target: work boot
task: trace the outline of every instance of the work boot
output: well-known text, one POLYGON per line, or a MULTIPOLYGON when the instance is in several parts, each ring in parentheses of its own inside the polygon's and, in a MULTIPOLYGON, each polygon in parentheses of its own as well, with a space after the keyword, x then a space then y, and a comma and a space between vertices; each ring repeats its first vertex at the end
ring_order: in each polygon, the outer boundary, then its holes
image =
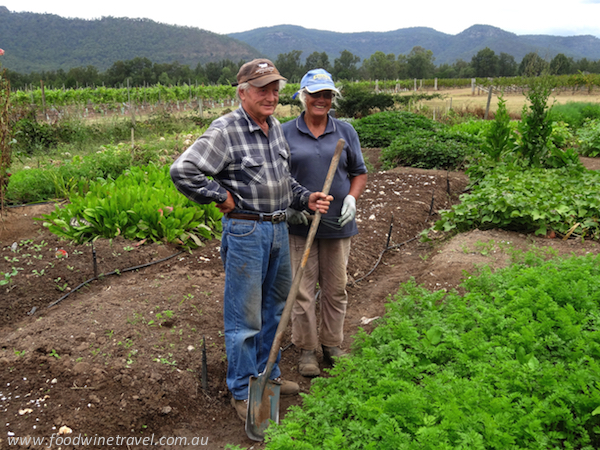
POLYGON ((273 379, 280 383, 280 395, 284 396, 295 395, 299 394, 299 386, 297 383, 287 380, 285 380, 280 377, 273 379))
POLYGON ((306 377, 316 377, 320 375, 320 371, 316 355, 315 350, 309 350, 301 349, 298 369, 300 374, 306 377))
POLYGON ((336 362, 334 358, 338 358, 342 357, 346 355, 346 353, 342 351, 339 347, 331 347, 323 345, 322 346, 322 347, 324 359, 327 363, 333 366, 336 362))
POLYGON ((236 400, 236 399, 232 397, 231 399, 231 403, 232 405, 235 409, 239 418, 245 423, 246 422, 248 405, 248 401, 247 399, 243 400, 236 400))

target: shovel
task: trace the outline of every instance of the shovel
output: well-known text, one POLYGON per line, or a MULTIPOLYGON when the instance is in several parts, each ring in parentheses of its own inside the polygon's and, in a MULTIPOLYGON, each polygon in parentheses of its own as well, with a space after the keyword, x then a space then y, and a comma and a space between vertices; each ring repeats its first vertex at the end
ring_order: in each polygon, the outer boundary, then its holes
MULTIPOLYGON (((320 220, 321 214, 316 210, 307 238, 301 263, 294 277, 274 339, 264 372, 257 377, 251 376, 249 381, 247 418, 246 423, 246 431, 249 438, 256 441, 263 441, 266 429, 272 420, 278 424, 279 418, 280 383, 269 379, 280 349, 282 339, 289 320, 294 302, 299 290, 300 283, 320 220)), ((345 143, 344 139, 339 139, 328 172, 322 192, 328 195, 345 143)))

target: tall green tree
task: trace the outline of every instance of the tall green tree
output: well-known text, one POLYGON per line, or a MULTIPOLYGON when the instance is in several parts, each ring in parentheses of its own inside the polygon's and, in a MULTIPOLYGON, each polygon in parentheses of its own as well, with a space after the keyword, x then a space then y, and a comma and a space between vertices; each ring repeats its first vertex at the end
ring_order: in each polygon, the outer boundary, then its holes
POLYGON ((372 80, 393 80, 398 78, 398 68, 395 56, 394 54, 389 54, 387 55, 380 51, 377 51, 368 58, 363 61, 362 69, 367 77, 372 80))
POLYGON ((488 47, 486 47, 478 52, 472 57, 471 64, 474 71, 475 77, 494 77, 498 76, 499 68, 499 60, 495 52, 488 47))
POLYGON ((329 59, 329 57, 326 52, 318 53, 320 52, 315 51, 307 57, 305 62, 304 69, 305 73, 312 69, 321 68, 331 72, 332 68, 329 59))
POLYGON ((518 65, 515 60, 514 56, 511 55, 504 52, 501 52, 498 59, 498 76, 503 77, 512 77, 517 75, 518 69, 518 65))
POLYGON ((334 65, 332 70, 332 74, 336 79, 341 80, 354 80, 358 79, 359 75, 359 71, 357 65, 360 62, 361 58, 353 54, 349 50, 344 50, 340 53, 340 57, 334 60, 334 65))
POLYGON ((568 57, 562 53, 559 53, 552 59, 549 65, 549 73, 552 75, 562 75, 571 74, 573 69, 573 59, 568 57))
POLYGON ((288 53, 278 54, 275 64, 281 75, 288 79, 289 82, 294 83, 299 83, 304 73, 304 66, 301 62, 301 57, 302 51, 294 50, 288 53))
POLYGON ((411 51, 407 57, 408 75, 411 78, 425 79, 426 78, 432 78, 435 72, 434 58, 432 50, 427 50, 419 46, 415 46, 411 51))
POLYGON ((530 52, 524 56, 519 66, 519 74, 523 76, 530 77, 534 77, 540 75, 546 71, 548 67, 548 63, 535 52, 530 52))

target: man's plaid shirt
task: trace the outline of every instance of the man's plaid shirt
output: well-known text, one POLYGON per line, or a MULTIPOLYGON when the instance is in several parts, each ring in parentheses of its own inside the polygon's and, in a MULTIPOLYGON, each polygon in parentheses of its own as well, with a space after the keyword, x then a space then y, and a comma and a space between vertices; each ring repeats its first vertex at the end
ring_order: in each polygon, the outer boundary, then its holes
POLYGON ((269 132, 267 137, 261 129, 247 114, 242 107, 214 121, 206 132, 175 161, 171 168, 170 173, 176 188, 188 198, 200 204, 221 203, 227 199, 227 191, 231 192, 236 202, 236 210, 264 213, 273 213, 283 211, 289 206, 299 210, 306 209, 310 192, 291 177, 289 167, 290 152, 279 122, 271 116, 268 118, 269 132))

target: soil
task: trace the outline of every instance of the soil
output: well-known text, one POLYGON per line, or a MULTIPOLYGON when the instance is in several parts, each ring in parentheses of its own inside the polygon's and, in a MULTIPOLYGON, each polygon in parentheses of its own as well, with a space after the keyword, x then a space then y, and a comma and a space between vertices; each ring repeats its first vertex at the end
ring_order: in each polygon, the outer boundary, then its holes
MULTIPOLYGON (((61 205, 47 204, 9 208, 0 225, 0 273, 18 273, 0 288, 0 426, 0 449, 8 448, 8 437, 45 437, 44 449, 53 435, 52 448, 82 448, 74 438, 113 437, 113 444, 86 448, 146 448, 135 444, 134 438, 165 439, 155 448, 183 448, 181 438, 187 438, 188 448, 223 449, 228 444, 257 449, 265 445, 250 440, 230 403, 230 396, 225 383, 226 363, 222 319, 224 275, 216 240, 188 253, 168 244, 139 244, 121 239, 99 239, 93 244, 78 245, 56 238, 37 219, 61 205)), ((500 230, 473 231, 450 238, 440 236, 429 243, 420 242, 418 233, 434 224, 439 212, 458 202, 469 181, 464 173, 408 168, 380 171, 378 149, 363 149, 373 169, 366 190, 358 202, 359 235, 354 238, 348 270, 350 276, 348 313, 345 323, 344 350, 351 351, 352 337, 360 328, 371 331, 400 284, 412 279, 431 290, 456 288, 462 279, 487 264, 496 270, 509 264, 515 248, 564 255, 600 252, 597 242, 528 235, 500 230)), ((302 392, 309 393, 311 381, 297 373, 297 351, 291 343, 287 330, 281 364, 283 376, 299 383, 302 392)), ((301 404, 301 396, 281 397, 280 414, 282 418, 291 405, 301 404)), ((588 168, 600 169, 600 160, 587 158, 583 162, 588 168)), ((9 448, 43 448, 32 444, 9 448)))

